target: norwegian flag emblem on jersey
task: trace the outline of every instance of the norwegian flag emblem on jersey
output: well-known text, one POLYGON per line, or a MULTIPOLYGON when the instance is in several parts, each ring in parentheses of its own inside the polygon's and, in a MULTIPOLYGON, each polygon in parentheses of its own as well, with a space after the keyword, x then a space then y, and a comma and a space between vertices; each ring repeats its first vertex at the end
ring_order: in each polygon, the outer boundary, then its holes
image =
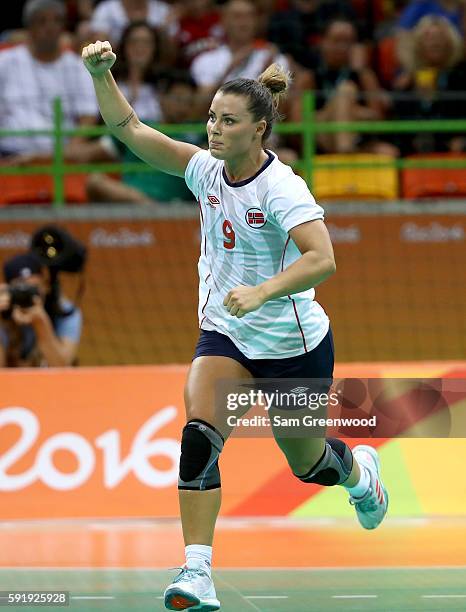
POLYGON ((265 216, 261 209, 257 208, 250 208, 246 213, 246 221, 249 226, 255 228, 260 228, 264 226, 266 222, 265 216))
POLYGON ((215 206, 214 207, 220 204, 220 200, 214 195, 208 195, 208 199, 211 205, 215 206))

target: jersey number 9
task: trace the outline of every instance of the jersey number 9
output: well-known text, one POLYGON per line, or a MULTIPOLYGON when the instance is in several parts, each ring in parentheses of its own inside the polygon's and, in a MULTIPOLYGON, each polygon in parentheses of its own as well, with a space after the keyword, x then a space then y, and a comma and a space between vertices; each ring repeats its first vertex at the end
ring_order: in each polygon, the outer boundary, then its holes
POLYGON ((232 226, 231 222, 229 220, 225 220, 223 224, 223 233, 225 238, 223 242, 223 247, 230 250, 235 247, 235 239, 236 241, 235 233, 232 226))

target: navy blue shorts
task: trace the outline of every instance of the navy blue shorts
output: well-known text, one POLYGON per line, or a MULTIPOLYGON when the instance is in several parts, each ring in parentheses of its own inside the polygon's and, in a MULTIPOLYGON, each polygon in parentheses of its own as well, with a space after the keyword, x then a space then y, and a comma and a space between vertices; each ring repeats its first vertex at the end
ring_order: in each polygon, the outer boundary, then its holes
POLYGON ((250 359, 239 350, 230 338, 216 331, 210 331, 202 330, 195 351, 194 358, 202 356, 225 356, 236 360, 248 370, 254 378, 303 378, 328 379, 330 383, 333 377, 334 361, 334 348, 332 331, 330 327, 328 332, 318 346, 311 351, 295 357, 272 359, 250 359))

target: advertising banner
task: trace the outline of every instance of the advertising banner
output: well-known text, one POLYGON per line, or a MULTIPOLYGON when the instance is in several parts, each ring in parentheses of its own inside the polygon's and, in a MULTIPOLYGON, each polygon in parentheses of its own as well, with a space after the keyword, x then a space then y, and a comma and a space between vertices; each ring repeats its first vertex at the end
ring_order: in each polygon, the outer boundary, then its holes
MULTIPOLYGON (((102 517, 178 517, 177 482, 181 432, 184 422, 183 390, 187 366, 138 366, 125 367, 0 371, 0 519, 102 517)), ((439 379, 461 381, 463 385, 444 385, 451 423, 436 437, 423 430, 414 439, 385 421, 379 432, 363 429, 365 439, 380 450, 385 481, 391 493, 391 515, 464 514, 466 506, 466 489, 457 486, 457 466, 466 462, 466 446, 460 416, 466 413, 466 362, 446 364, 411 364, 402 371, 399 365, 338 366, 336 375, 340 377, 435 377, 439 379), (386 431, 398 437, 387 438, 386 431)), ((304 484, 292 476, 284 457, 271 435, 231 436, 226 444, 220 460, 223 488, 222 514, 226 516, 342 516, 353 512, 342 500, 343 490, 339 487, 326 488, 304 484)), ((351 447, 361 442, 353 430, 347 440, 351 447)))

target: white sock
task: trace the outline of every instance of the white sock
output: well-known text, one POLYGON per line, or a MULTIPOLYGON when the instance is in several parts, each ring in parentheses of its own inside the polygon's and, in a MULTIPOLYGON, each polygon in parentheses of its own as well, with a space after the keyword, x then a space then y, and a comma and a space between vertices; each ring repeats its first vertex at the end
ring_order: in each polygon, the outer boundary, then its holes
POLYGON ((358 464, 360 468, 361 473, 360 478, 357 484, 352 487, 348 487, 343 484, 344 488, 349 492, 352 497, 362 497, 367 491, 369 487, 370 483, 370 475, 368 470, 364 465, 358 464))
POLYGON ((188 545, 185 547, 186 563, 189 568, 191 562, 195 562, 195 566, 200 562, 206 566, 206 570, 210 573, 212 561, 212 546, 204 545, 199 545, 188 545))

